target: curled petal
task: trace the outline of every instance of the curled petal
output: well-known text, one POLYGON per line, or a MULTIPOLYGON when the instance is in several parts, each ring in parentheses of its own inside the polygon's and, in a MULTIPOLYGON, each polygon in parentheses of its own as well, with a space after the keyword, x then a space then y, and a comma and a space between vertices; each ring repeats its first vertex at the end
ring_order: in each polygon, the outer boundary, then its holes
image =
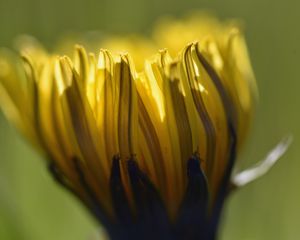
POLYGON ((267 155, 262 161, 256 164, 252 167, 237 174, 233 176, 231 181, 234 186, 239 187, 243 186, 259 178, 268 172, 274 165, 283 155, 287 150, 292 142, 293 138, 292 136, 289 136, 282 139, 267 155))

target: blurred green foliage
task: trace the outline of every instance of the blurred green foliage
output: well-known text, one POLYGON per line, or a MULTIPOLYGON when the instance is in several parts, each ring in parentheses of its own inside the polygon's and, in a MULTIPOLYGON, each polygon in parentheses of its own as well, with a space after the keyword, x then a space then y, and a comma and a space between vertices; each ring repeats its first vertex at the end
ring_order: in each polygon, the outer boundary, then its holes
MULTIPOLYGON (((298 137, 300 132, 299 94, 300 82, 299 68, 300 60, 299 1, 293 0, 282 1, 276 0, 188 0, 184 1, 162 0, 105 0, 0 0, 0 46, 12 46, 15 37, 24 33, 33 35, 49 47, 68 31, 81 32, 93 30, 123 34, 132 32, 149 33, 152 25, 159 17, 167 14, 180 17, 189 11, 199 9, 208 9, 222 18, 239 18, 244 21, 246 28, 246 36, 260 92, 260 99, 255 120, 248 143, 241 156, 240 167, 244 168, 260 160, 271 147, 284 135, 292 133, 295 139, 291 148, 279 163, 263 178, 233 194, 227 203, 222 225, 221 240, 259 240, 274 239, 295 240, 300 233, 299 227, 300 203, 300 163, 298 159, 300 152, 298 137)), ((49 240, 63 240, 67 239, 80 240, 89 239, 99 231, 99 227, 75 199, 55 185, 45 169, 42 159, 15 131, 0 113, 0 239, 49 240)))

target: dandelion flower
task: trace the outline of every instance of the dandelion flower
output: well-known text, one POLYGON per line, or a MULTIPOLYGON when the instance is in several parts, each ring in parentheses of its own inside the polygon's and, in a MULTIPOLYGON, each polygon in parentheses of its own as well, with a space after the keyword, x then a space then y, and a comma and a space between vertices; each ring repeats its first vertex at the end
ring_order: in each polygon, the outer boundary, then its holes
POLYGON ((99 53, 87 52, 83 46, 75 45, 73 56, 62 56, 47 51, 33 39, 23 39, 20 49, 22 60, 7 50, 2 50, 0 54, 0 100, 1 106, 8 119, 45 155, 48 168, 56 180, 81 200, 106 229, 111 239, 214 239, 224 201, 233 183, 231 177, 236 156, 245 140, 253 113, 256 91, 255 81, 242 32, 236 25, 222 23, 211 17, 193 18, 180 22, 168 22, 155 29, 153 40, 147 41, 137 37, 109 40, 99 45, 99 53), (127 47, 128 53, 122 51, 127 47))

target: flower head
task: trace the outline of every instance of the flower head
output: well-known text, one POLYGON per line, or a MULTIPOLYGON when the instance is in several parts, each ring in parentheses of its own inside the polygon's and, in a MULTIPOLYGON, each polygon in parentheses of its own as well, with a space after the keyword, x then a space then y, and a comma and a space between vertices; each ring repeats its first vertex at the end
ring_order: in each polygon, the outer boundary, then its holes
POLYGON ((245 139, 253 111, 255 95, 255 83, 243 35, 237 26, 219 23, 215 18, 193 18, 184 22, 172 22, 157 28, 153 42, 130 38, 104 42, 108 50, 101 49, 99 53, 87 53, 84 47, 76 45, 73 56, 61 56, 48 52, 32 40, 24 40, 21 48, 22 62, 18 61, 13 54, 2 51, 0 57, 0 103, 7 116, 33 144, 46 154, 49 168, 55 179, 77 196, 107 228, 113 239, 125 235, 133 237, 144 231, 152 237, 159 232, 164 239, 194 239, 201 236, 205 239, 213 238, 222 205, 230 186, 230 177, 237 152, 245 139), (118 53, 125 46, 130 46, 127 53, 118 53), (166 48, 155 53, 156 46, 166 48))

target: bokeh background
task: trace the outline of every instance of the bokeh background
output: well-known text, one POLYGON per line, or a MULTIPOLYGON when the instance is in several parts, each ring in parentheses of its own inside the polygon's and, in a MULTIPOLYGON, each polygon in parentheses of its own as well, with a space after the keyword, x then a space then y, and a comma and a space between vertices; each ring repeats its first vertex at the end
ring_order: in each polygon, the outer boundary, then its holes
MULTIPOLYGON (((81 32, 94 30, 113 33, 124 34, 135 32, 149 35, 151 27, 160 16, 169 15, 180 17, 192 10, 210 10, 222 19, 231 18, 241 18, 246 27, 246 36, 260 92, 260 99, 254 123, 249 140, 241 156, 240 167, 247 167, 263 158, 266 152, 271 148, 284 136, 291 133, 294 137, 293 145, 288 152, 266 176, 235 193, 227 203, 220 235, 220 240, 262 240, 273 239, 294 240, 300 237, 300 164, 299 157, 300 115, 299 111, 300 97, 299 91, 300 85, 299 73, 300 65, 300 16, 299 12, 300 2, 296 0, 242 0, 151 0, 50 0, 0 0, 0 46, 11 46, 16 36, 24 33, 33 35, 47 46, 52 46, 66 31, 81 32)), ((7 240, 19 239, 30 240, 64 240, 69 239, 78 240, 93 239, 101 230, 81 205, 64 191, 56 186, 46 171, 41 157, 17 134, 0 113, 0 239, 7 240)))

